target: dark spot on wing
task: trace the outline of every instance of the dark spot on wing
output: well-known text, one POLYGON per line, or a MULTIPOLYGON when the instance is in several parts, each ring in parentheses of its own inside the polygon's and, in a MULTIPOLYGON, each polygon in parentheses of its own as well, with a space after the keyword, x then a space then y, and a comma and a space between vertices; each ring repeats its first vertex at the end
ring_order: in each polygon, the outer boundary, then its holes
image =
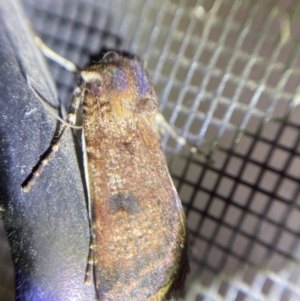
POLYGON ((124 147, 128 153, 133 154, 134 154, 134 147, 131 141, 124 141, 123 144, 124 147))
POLYGON ((111 160, 110 162, 109 160, 109 166, 112 167, 116 167, 117 165, 117 163, 111 160))
POLYGON ((116 211, 122 210, 126 211, 130 213, 136 213, 138 210, 138 206, 136 198, 132 191, 128 193, 120 192, 119 193, 111 195, 109 200, 110 204, 110 207, 111 211, 115 212, 116 211))

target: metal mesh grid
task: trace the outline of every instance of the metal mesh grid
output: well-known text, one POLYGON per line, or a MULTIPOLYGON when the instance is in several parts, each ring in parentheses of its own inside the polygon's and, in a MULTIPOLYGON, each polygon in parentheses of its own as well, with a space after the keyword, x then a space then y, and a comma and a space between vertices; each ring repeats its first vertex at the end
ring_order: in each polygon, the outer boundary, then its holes
MULTIPOLYGON (((209 164, 199 157, 184 150, 178 154, 178 147, 167 134, 163 138, 163 145, 167 153, 170 164, 170 170, 186 210, 190 235, 190 250, 192 270, 187 283, 186 300, 300 300, 298 285, 299 281, 299 244, 300 220, 299 203, 300 153, 298 128, 300 123, 299 95, 300 63, 298 44, 300 5, 298 1, 209 0, 129 1, 47 1, 23 0, 24 8, 38 35, 55 51, 82 67, 104 47, 129 51, 139 55, 146 60, 148 69, 153 78, 160 101, 160 110, 169 121, 184 136, 201 145, 204 150, 213 154, 214 164, 209 164)), ((57 83, 60 99, 67 105, 76 82, 76 77, 49 61, 50 70, 57 83)))

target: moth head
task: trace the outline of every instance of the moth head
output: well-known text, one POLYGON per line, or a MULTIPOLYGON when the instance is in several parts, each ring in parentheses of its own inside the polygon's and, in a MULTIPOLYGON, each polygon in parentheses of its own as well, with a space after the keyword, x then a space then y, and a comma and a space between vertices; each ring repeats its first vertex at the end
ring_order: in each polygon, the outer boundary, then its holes
POLYGON ((149 77, 144 67, 144 63, 136 57, 132 58, 118 54, 111 50, 104 55, 101 61, 83 70, 81 73, 82 78, 88 91, 92 93, 99 98, 107 98, 112 105, 123 107, 123 109, 135 112, 151 112, 156 111, 157 105, 156 95, 149 77))

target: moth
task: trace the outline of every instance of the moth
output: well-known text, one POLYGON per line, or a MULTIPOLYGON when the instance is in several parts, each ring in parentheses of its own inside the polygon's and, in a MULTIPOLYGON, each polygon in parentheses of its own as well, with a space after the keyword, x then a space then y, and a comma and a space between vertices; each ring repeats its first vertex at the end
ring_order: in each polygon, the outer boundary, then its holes
MULTIPOLYGON (((58 141, 53 147, 50 157, 54 157, 67 126, 76 124, 76 118, 80 106, 83 123, 82 128, 82 140, 84 156, 84 171, 88 194, 89 217, 91 225, 90 265, 93 272, 97 298, 103 300, 141 301, 146 300, 158 301, 168 299, 173 291, 182 289, 188 268, 186 229, 186 221, 182 205, 169 173, 165 157, 160 144, 160 135, 157 123, 157 98, 152 84, 142 62, 136 58, 131 58, 111 51, 105 54, 102 60, 80 71, 81 77, 74 93, 69 113, 60 133, 58 141)), ((23 186, 23 190, 28 191, 50 158, 46 158, 35 173, 30 181, 23 186)))

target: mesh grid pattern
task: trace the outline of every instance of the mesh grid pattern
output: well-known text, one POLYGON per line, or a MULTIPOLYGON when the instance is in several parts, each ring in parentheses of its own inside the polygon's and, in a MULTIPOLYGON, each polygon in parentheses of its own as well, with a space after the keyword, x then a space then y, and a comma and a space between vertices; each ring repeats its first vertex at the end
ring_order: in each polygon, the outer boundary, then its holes
MULTIPOLYGON (((201 146, 207 153, 211 153, 215 164, 210 164, 197 155, 192 155, 186 150, 179 152, 179 147, 166 133, 162 142, 170 162, 170 170, 186 210, 190 235, 190 252, 192 271, 188 279, 185 300, 300 300, 299 282, 300 256, 299 236, 300 232, 300 196, 299 192, 300 166, 299 126, 300 122, 299 95, 300 68, 299 41, 300 21, 300 1, 250 0, 198 0, 139 1, 133 0, 95 1, 23 0, 25 10, 36 31, 49 47, 81 67, 87 64, 91 56, 96 56, 102 48, 124 50, 140 55, 147 63, 147 67, 153 79, 160 102, 160 110, 179 133, 201 146)), ((76 83, 76 77, 50 61, 49 67, 57 84, 60 98, 67 106, 76 83)))
POLYGON ((295 263, 289 262, 284 269, 277 273, 272 272, 269 270, 253 270, 251 267, 247 266, 239 270, 239 272, 232 277, 222 273, 215 277, 209 287, 202 285, 199 281, 195 282, 186 299, 187 300, 198 300, 196 301, 205 300, 258 300, 299 300, 300 296, 299 284, 293 278, 295 274, 299 275, 299 267, 295 268, 295 263))

